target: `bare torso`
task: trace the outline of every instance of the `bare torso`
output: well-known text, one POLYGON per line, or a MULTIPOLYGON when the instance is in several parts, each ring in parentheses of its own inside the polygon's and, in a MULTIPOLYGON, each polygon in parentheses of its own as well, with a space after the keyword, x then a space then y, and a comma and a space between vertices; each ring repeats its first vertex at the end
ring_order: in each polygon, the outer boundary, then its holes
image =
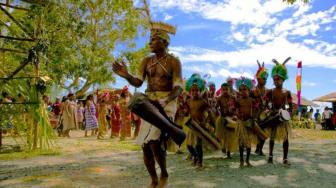
POLYGON ((239 119, 243 120, 244 121, 249 119, 253 117, 252 115, 253 113, 252 111, 253 99, 248 97, 249 98, 241 98, 238 102, 238 115, 239 119))
POLYGON ((192 119, 200 123, 204 122, 204 112, 207 108, 207 104, 205 100, 201 98, 197 99, 192 99, 188 101, 188 105, 190 110, 190 114, 192 119))
POLYGON ((220 95, 222 96, 218 97, 217 101, 218 107, 219 105, 220 112, 222 116, 231 116, 233 112, 232 109, 233 109, 232 105, 234 105, 234 99, 232 97, 228 96, 220 95))
POLYGON ((266 93, 267 91, 265 87, 256 87, 253 91, 253 96, 255 100, 256 106, 257 109, 255 109, 258 116, 259 116, 260 113, 265 110, 267 106, 266 97, 266 93))
POLYGON ((284 89, 273 89, 268 92, 268 96, 270 99, 272 103, 273 109, 278 110, 282 108, 285 108, 285 105, 289 102, 288 99, 288 98, 290 95, 289 91, 288 91, 284 89))
POLYGON ((147 90, 151 92, 156 91, 171 91, 173 88, 174 83, 175 79, 180 79, 181 77, 181 65, 178 59, 173 56, 169 54, 166 55, 166 56, 159 59, 156 58, 156 56, 152 56, 148 57, 143 61, 142 70, 144 74, 148 81, 147 90))

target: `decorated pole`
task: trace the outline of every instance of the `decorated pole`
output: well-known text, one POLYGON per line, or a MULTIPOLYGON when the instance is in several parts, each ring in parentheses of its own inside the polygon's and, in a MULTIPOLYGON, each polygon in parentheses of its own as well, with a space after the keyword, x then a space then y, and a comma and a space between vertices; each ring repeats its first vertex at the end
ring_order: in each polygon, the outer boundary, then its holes
POLYGON ((302 61, 299 61, 297 67, 298 68, 297 73, 296 80, 297 96, 297 106, 299 117, 300 120, 301 114, 301 89, 302 73, 302 61))

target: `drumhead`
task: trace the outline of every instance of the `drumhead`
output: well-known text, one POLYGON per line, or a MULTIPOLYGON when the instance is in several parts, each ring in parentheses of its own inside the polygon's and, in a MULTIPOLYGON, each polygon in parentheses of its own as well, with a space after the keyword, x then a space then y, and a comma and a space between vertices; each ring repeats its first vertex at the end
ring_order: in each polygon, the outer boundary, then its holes
POLYGON ((289 121, 290 119, 290 113, 286 110, 280 110, 279 112, 280 116, 280 120, 285 121, 289 121))
POLYGON ((267 115, 265 111, 262 111, 259 116, 259 120, 262 121, 266 119, 267 117, 267 115))

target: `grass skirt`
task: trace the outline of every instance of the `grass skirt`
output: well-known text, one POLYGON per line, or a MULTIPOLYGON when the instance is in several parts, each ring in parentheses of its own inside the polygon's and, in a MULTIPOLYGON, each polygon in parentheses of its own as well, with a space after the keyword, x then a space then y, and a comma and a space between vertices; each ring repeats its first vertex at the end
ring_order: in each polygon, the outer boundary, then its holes
POLYGON ((238 120, 238 124, 236 133, 238 138, 239 144, 240 146, 244 146, 250 148, 258 143, 258 138, 257 136, 249 126, 252 126, 252 120, 245 120, 247 121, 238 120))
POLYGON ((221 116, 217 118, 216 123, 216 137, 219 139, 223 149, 225 148, 226 150, 231 152, 233 151, 237 151, 238 147, 238 139, 235 128, 229 128, 224 124, 226 124, 225 117, 221 116))
POLYGON ((195 147, 197 142, 197 137, 194 132, 190 129, 187 129, 186 133, 187 133, 186 141, 186 145, 188 146, 192 146, 195 147))
POLYGON ((277 125, 276 124, 276 128, 272 136, 272 128, 267 128, 265 129, 266 133, 269 137, 272 141, 272 139, 279 142, 282 142, 292 137, 292 131, 291 124, 287 121, 288 122, 283 122, 277 125))

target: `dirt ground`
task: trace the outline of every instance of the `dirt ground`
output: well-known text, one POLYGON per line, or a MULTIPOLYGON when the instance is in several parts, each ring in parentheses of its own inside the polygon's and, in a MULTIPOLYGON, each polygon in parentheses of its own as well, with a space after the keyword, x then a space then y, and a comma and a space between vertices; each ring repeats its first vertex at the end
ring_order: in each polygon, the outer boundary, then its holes
MULTIPOLYGON (((5 154, 0 154, 0 187, 16 188, 37 187, 53 187, 79 188, 101 187, 111 188, 145 187, 149 182, 149 178, 142 161, 142 153, 139 146, 135 145, 133 140, 128 140, 121 142, 117 139, 107 138, 99 141, 94 137, 83 138, 83 131, 74 131, 71 138, 62 138, 57 140, 56 150, 46 152, 29 154, 23 152, 19 153, 5 154)), ((190 161, 185 160, 187 153, 180 154, 168 153, 168 169, 170 176, 169 187, 255 187, 336 187, 336 132, 315 130, 295 129, 294 137, 290 142, 290 150, 289 157, 292 164, 288 167, 282 165, 282 144, 278 143, 275 147, 275 163, 271 165, 266 163, 266 157, 251 155, 252 168, 239 168, 239 156, 236 152, 231 159, 226 159, 221 152, 206 153, 204 162, 205 166, 202 170, 195 170, 190 161)), ((4 143, 12 142, 10 138, 5 138, 4 143)), ((264 151, 268 152, 267 142, 264 151)))

